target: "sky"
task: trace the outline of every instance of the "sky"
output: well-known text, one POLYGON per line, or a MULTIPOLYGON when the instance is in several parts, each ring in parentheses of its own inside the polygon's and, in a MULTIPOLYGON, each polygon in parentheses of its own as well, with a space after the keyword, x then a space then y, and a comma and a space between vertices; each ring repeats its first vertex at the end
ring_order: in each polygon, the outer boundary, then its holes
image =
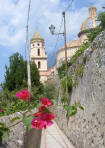
MULTIPOLYGON (((9 66, 9 58, 13 53, 18 52, 23 55, 24 59, 26 56, 26 25, 28 9, 29 0, 0 0, 0 82, 1 84, 4 80, 5 69, 5 65, 9 66)), ((30 40, 34 33, 37 27, 41 35, 45 40, 45 45, 47 54, 48 54, 57 50, 64 44, 63 37, 64 36, 59 36, 59 40, 58 40, 56 48, 55 47, 57 36, 53 36, 50 34, 49 27, 52 23, 56 28, 54 31, 59 32, 60 25, 62 20, 62 12, 67 8, 70 3, 70 0, 31 0, 30 18, 29 21, 29 40, 30 40)), ((67 36, 67 40, 68 42, 73 39, 78 38, 77 35, 80 30, 81 25, 83 21, 89 16, 88 9, 92 5, 97 7, 97 13, 98 13, 102 10, 102 6, 105 6, 105 0, 74 0, 71 7, 70 7, 66 13, 66 18, 67 36)), ((61 31, 62 33, 63 31, 63 26, 62 24, 61 31)))

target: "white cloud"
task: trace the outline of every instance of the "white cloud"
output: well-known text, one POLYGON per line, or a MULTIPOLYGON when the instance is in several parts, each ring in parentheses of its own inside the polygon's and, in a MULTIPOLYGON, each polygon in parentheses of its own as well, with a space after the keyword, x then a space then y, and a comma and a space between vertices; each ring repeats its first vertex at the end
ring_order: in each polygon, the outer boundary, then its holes
MULTIPOLYGON (((5 4, 4 5, 4 0, 0 0, 0 45, 11 47, 16 50, 18 47, 18 49, 21 48, 25 41, 25 29, 27 17, 28 3, 30 1, 26 0, 18 0, 18 3, 14 3, 13 0, 5 0, 5 4)), ((56 38, 57 37, 53 38, 51 36, 48 27, 49 29, 50 24, 54 24, 56 27, 56 32, 57 30, 58 32, 61 21, 62 16, 62 12, 67 5, 67 2, 63 2, 60 0, 37 0, 39 1, 32 0, 31 6, 30 17, 29 29, 30 33, 30 37, 32 37, 32 35, 37 27, 38 27, 41 33, 41 34, 45 39, 47 48, 54 46, 56 38)), ((71 11, 67 13, 67 36, 69 41, 72 38, 77 36, 77 34, 80 30, 81 24, 88 15, 88 7, 84 7, 81 9, 76 9, 76 3, 73 4, 73 9, 71 9, 71 11)), ((98 9, 100 10, 103 4, 105 3, 104 0, 94 0, 93 2, 98 9)), ((17 0, 14 1, 17 2, 17 0)), ((86 1, 88 0, 84 0, 86 1)))

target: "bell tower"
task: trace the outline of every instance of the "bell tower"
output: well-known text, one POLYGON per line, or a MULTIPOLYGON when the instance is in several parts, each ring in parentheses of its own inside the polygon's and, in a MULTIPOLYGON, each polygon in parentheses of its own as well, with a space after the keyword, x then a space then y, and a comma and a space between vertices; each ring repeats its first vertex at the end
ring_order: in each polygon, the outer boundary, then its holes
MULTIPOLYGON (((37 30, 36 30, 32 38, 31 39, 31 52, 30 57, 31 55, 31 60, 35 62, 39 71, 39 73, 44 72, 48 71, 47 70, 47 57, 45 49, 44 40, 40 35, 39 31, 37 30)), ((41 78, 41 75, 40 76, 41 78)))
POLYGON ((92 6, 89 8, 89 13, 91 18, 95 18, 96 16, 96 11, 97 11, 96 7, 92 6))

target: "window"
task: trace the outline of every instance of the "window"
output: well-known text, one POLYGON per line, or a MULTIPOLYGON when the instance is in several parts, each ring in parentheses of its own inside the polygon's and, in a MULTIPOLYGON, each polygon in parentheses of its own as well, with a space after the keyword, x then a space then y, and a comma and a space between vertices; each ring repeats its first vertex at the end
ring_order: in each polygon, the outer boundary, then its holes
POLYGON ((39 42, 37 45, 40 46, 39 42))
POLYGON ((33 46, 34 48, 34 43, 33 46))
POLYGON ((40 56, 40 49, 38 49, 38 56, 40 56))
POLYGON ((38 68, 42 67, 41 66, 40 60, 38 63, 38 68))

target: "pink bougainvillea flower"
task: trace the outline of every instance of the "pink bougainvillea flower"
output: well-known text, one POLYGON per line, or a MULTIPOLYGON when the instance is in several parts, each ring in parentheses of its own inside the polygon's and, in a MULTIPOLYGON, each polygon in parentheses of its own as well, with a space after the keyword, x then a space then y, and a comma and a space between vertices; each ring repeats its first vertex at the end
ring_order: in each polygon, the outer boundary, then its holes
POLYGON ((24 89, 24 90, 17 93, 16 92, 16 96, 22 100, 27 101, 31 100, 30 99, 30 92, 26 89, 24 89))
POLYGON ((53 102, 50 100, 46 98, 42 98, 41 101, 41 105, 42 105, 46 107, 53 105, 53 102))
POLYGON ((46 98, 42 98, 41 100, 41 104, 42 106, 38 108, 38 112, 34 114, 34 117, 31 123, 33 128, 40 129, 45 128, 46 130, 47 126, 51 126, 53 124, 52 119, 56 118, 55 117, 54 114, 49 111, 47 107, 52 105, 54 103, 52 101, 46 98))
POLYGON ((0 112, 2 112, 2 109, 0 109, 0 112))
POLYGON ((31 123, 33 128, 38 129, 42 129, 44 126, 43 121, 39 119, 35 118, 34 117, 31 123))
POLYGON ((54 114, 52 113, 47 113, 49 112, 46 113, 41 115, 40 119, 46 121, 50 121, 55 118, 54 114))
POLYGON ((48 127, 46 126, 51 126, 53 123, 51 120, 55 118, 54 114, 52 113, 47 113, 49 112, 46 113, 41 115, 40 120, 42 120, 44 128, 48 127))
POLYGON ((39 113, 40 112, 45 112, 49 110, 44 106, 42 106, 38 108, 39 113))
POLYGON ((34 117, 38 118, 36 117, 41 117, 42 113, 43 112, 38 112, 34 114, 34 117))
POLYGON ((47 126, 51 126, 53 123, 51 120, 55 118, 54 114, 53 113, 45 112, 47 113, 40 112, 38 112, 34 114, 34 119, 33 117, 32 123, 31 123, 33 128, 40 129, 45 128, 46 130, 47 126))

